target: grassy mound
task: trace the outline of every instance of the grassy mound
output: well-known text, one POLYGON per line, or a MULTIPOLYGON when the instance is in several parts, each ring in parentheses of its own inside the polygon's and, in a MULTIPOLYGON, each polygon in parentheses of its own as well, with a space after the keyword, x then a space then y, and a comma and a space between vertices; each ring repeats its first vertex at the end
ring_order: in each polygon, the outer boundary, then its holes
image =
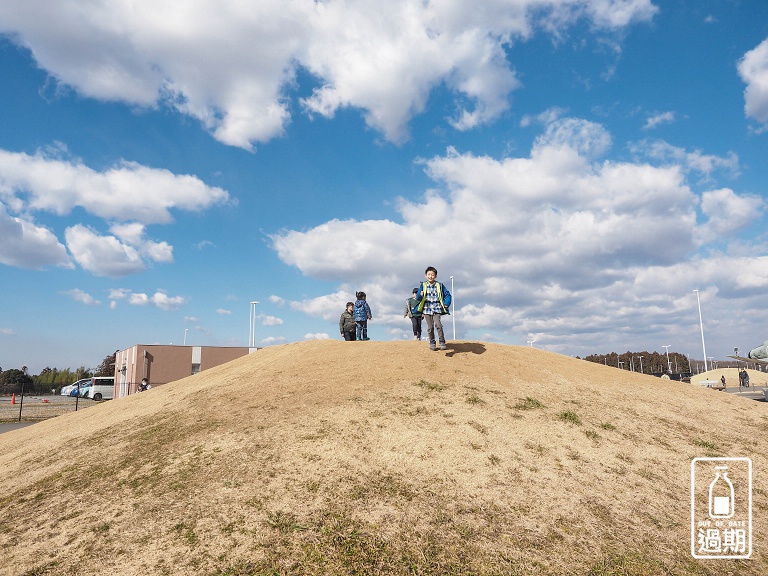
POLYGON ((524 347, 455 341, 446 352, 430 352, 425 343, 315 341, 272 347, 177 382, 0 435, 0 538, 2 575, 147 574, 234 576, 277 574, 572 574, 645 576, 655 574, 767 574, 768 563, 759 552, 768 506, 765 481, 768 417, 765 404, 524 347), (755 555, 749 560, 694 560, 690 550, 690 464, 695 456, 747 456, 752 458, 755 555))

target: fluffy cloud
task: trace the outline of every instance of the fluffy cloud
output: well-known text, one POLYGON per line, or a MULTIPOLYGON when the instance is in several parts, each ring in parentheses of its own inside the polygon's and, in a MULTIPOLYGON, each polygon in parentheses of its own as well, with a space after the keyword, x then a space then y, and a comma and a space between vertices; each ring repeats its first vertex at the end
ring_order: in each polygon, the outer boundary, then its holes
MULTIPOLYGON (((607 330, 620 335, 637 326, 637 317, 649 318, 642 330, 677 324, 690 312, 692 288, 697 281, 719 287, 720 293, 748 299, 768 284, 768 275, 753 257, 734 257, 718 253, 702 256, 727 241, 728 235, 754 221, 765 205, 761 198, 739 195, 729 189, 694 191, 686 179, 688 167, 664 163, 599 161, 594 157, 611 139, 599 125, 568 118, 538 138, 528 157, 494 158, 448 150, 447 154, 422 161, 423 168, 437 185, 419 201, 399 201, 400 221, 330 221, 305 231, 285 231, 271 238, 280 259, 315 277, 345 280, 338 292, 292 304, 293 308, 329 321, 336 318, 356 286, 364 287, 378 320, 393 326, 402 319, 401 302, 393 294, 408 294, 428 265, 436 266, 444 283, 456 282, 457 312, 463 332, 481 334, 490 329, 528 339, 534 337, 551 348, 577 350, 585 335, 607 330), (670 311, 669 293, 682 295, 670 311), (342 239, 352 236, 357 240, 351 245, 342 239)), ((702 289, 704 300, 715 295, 702 289)))
POLYGON ((66 249, 51 231, 24 219, 13 217, 8 214, 4 205, 0 203, 0 249, 0 263, 8 265, 31 269, 38 269, 49 266, 73 267, 66 249))
POLYGON ((43 153, 31 155, 0 150, 0 198, 13 199, 17 210, 50 212, 59 215, 69 214, 75 207, 81 207, 94 216, 121 222, 135 221, 145 224, 168 223, 174 221, 170 210, 200 211, 228 200, 228 194, 222 189, 208 186, 194 176, 174 174, 166 170, 150 168, 131 162, 123 162, 103 172, 96 171, 76 161, 69 161, 53 158, 43 153))
POLYGON ((754 49, 746 53, 739 63, 738 71, 742 79, 747 85, 744 93, 745 99, 745 114, 763 125, 768 125, 768 40, 765 40, 754 49))
POLYGON ((186 303, 186 298, 181 296, 171 297, 164 292, 160 291, 156 291, 152 296, 142 293, 131 293, 127 295, 128 304, 139 306, 154 306, 163 310, 175 310, 186 303))
POLYGON ((67 217, 75 208, 81 208, 90 214, 113 222, 109 228, 113 235, 104 236, 83 225, 75 225, 66 230, 65 236, 71 256, 80 266, 96 275, 113 277, 136 273, 145 269, 147 261, 166 263, 173 261, 173 248, 169 243, 145 238, 147 224, 166 224, 173 221, 172 210, 200 211, 229 200, 227 192, 219 188, 208 186, 194 176, 173 174, 169 171, 149 168, 133 163, 124 162, 103 172, 98 172, 76 161, 68 161, 43 153, 31 155, 0 150, 0 226, 5 240, 0 248, 0 263, 35 269, 49 265, 72 266, 67 251, 50 230, 34 224, 30 215, 36 212, 45 212, 67 217), (25 218, 13 217, 6 212, 6 205, 25 218))
POLYGON ((198 119, 220 142, 248 149, 283 133, 290 118, 287 91, 295 81, 299 66, 313 74, 318 85, 302 103, 308 113, 330 116, 345 106, 361 110, 368 124, 396 143, 406 138, 408 121, 423 110, 433 88, 444 85, 456 95, 456 114, 448 121, 460 131, 495 119, 509 107, 508 95, 519 83, 507 60, 505 48, 517 41, 526 41, 538 27, 557 37, 580 20, 586 20, 593 29, 612 32, 652 18, 658 9, 648 0, 485 0, 481 11, 473 1, 391 0, 385 4, 371 0, 278 0, 177 3, 166 0, 99 0, 88 3, 87 9, 77 3, 47 3, 40 0, 6 0, 0 4, 0 30, 31 50, 39 66, 59 82, 89 97, 149 107, 164 104, 198 119))
POLYGON ((75 225, 66 230, 65 235, 68 247, 75 261, 84 269, 98 276, 119 277, 144 271, 145 266, 136 249, 123 243, 117 238, 113 236, 102 236, 91 229, 81 225, 75 225))
POLYGON ((90 306, 96 306, 101 304, 101 302, 89 294, 82 290, 78 289, 73 289, 62 293, 69 295, 74 300, 90 306))

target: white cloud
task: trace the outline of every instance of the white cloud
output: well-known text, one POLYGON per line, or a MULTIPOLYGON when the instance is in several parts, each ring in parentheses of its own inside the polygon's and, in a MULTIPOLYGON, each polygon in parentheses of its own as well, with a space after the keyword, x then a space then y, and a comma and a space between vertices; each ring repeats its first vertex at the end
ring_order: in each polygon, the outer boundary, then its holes
POLYGON ((268 298, 269 302, 270 302, 279 306, 283 306, 285 303, 285 299, 279 296, 275 295, 272 295, 268 298))
POLYGON ((266 315, 262 316, 258 316, 261 320, 262 325, 267 326, 278 326, 283 324, 285 322, 280 318, 277 317, 266 315))
MULTIPOLYGON (((33 156, 0 150, 0 200, 0 225, 7 240, 0 248, 0 262, 26 268, 40 268, 47 265, 73 267, 65 248, 48 229, 34 225, 29 217, 11 217, 6 211, 5 204, 20 214, 46 212, 65 217, 78 207, 95 216, 113 221, 109 229, 113 235, 103 236, 82 225, 71 226, 64 235, 73 259, 85 269, 99 276, 120 276, 145 270, 145 261, 168 263, 173 261, 173 248, 168 242, 145 239, 146 223, 172 223, 171 210, 201 211, 214 204, 228 202, 229 196, 223 189, 209 187, 193 176, 173 174, 165 170, 147 168, 134 163, 125 163, 103 172, 97 172, 78 162, 67 161, 39 153, 33 156)), ((58 148, 54 153, 59 157, 62 151, 58 148)))
POLYGON ((755 196, 738 196, 732 189, 720 189, 702 193, 701 210, 709 218, 705 228, 705 234, 715 234, 721 236, 735 232, 750 224, 759 218, 765 210, 765 202, 762 198, 755 196))
POLYGON ((220 308, 216 310, 216 313, 222 315, 231 315, 232 313, 232 311, 231 310, 223 309, 220 308))
POLYGON ((733 152, 729 152, 725 157, 707 154, 699 150, 690 151, 672 145, 662 140, 655 140, 647 139, 631 144, 629 147, 631 152, 637 155, 679 167, 686 172, 699 172, 705 179, 709 179, 716 171, 723 171, 732 176, 737 176, 740 171, 739 159, 733 152))
POLYGON ((738 64, 738 71, 742 79, 747 85, 744 92, 746 116, 751 118, 768 127, 768 38, 754 49, 746 53, 738 64))
POLYGON ((646 122, 643 128, 645 130, 650 130, 664 124, 669 124, 674 122, 676 118, 675 112, 670 111, 666 111, 668 112, 659 113, 649 117, 646 120, 646 122))
POLYGON ((529 39, 537 29, 558 37, 580 20, 586 20, 593 30, 614 32, 638 22, 649 21, 658 9, 648 0, 486 0, 481 11, 473 1, 424 2, 420 0, 392 0, 384 4, 371 0, 277 0, 179 3, 162 0, 90 2, 87 11, 78 3, 7 0, 0 4, 0 31, 31 50, 39 66, 64 86, 72 87, 83 96, 147 107, 166 105, 197 119, 221 142, 246 149, 282 134, 290 119, 289 96, 299 65, 314 75, 320 86, 301 103, 308 112, 330 117, 341 108, 361 109, 367 123, 395 143, 407 139, 407 123, 424 108, 432 90, 443 85, 455 94, 457 112, 448 122, 461 131, 495 119, 509 107, 508 95, 520 85, 506 55, 505 46, 529 39))
POLYGON ((11 336, 15 334, 15 330, 8 328, 0 328, 0 335, 4 335, 11 336))
POLYGON ((78 206, 95 216, 120 222, 138 222, 145 224, 173 222, 171 210, 201 211, 215 204, 227 202, 230 197, 223 189, 208 186, 194 176, 174 174, 167 170, 150 168, 131 162, 123 162, 103 172, 96 171, 82 164, 49 157, 41 152, 33 156, 0 150, 0 198, 11 198, 20 203, 22 192, 25 212, 44 211, 65 216, 78 206))
POLYGON ((67 229, 65 233, 68 248, 76 262, 84 269, 98 276, 119 277, 144 271, 145 267, 136 249, 121 242, 115 236, 101 236, 89 228, 78 224, 67 229))
POLYGON ((317 340, 328 339, 331 337, 326 333, 308 333, 304 335, 304 339, 307 340, 317 340))
POLYGON ((173 247, 165 242, 157 242, 144 239, 145 226, 143 224, 135 223, 115 224, 110 227, 110 231, 123 241, 135 247, 141 255, 153 261, 159 262, 168 263, 173 261, 173 247))
POLYGON ((562 118, 547 124, 545 133, 537 139, 535 146, 539 148, 552 147, 569 147, 583 155, 592 158, 600 157, 609 151, 612 143, 610 134, 599 124, 576 118, 562 118))
POLYGON ((73 289, 62 293, 69 295, 74 300, 90 306, 96 306, 101 304, 101 302, 89 294, 82 290, 78 289, 73 289))
POLYGON ((266 346, 272 345, 276 345, 281 344, 286 342, 286 338, 284 337, 268 337, 260 341, 260 343, 266 346))
POLYGON ((186 303, 186 298, 180 296, 170 297, 165 293, 161 291, 156 291, 154 295, 150 296, 145 293, 132 293, 128 295, 128 301, 131 305, 144 306, 154 306, 163 310, 173 310, 177 309, 186 303))
POLYGON ((419 201, 399 200, 399 220, 330 221, 305 231, 286 231, 271 237, 279 258, 308 275, 328 280, 341 279, 346 283, 330 294, 290 304, 294 309, 330 322, 337 320, 345 302, 358 287, 367 291, 376 321, 389 328, 402 321, 401 299, 392 295, 407 294, 430 264, 438 268, 440 280, 451 286, 449 276, 454 275, 458 309, 455 316, 462 331, 475 334, 504 333, 524 342, 534 336, 540 346, 552 349, 582 350, 588 335, 605 332, 642 340, 642 334, 628 331, 644 317, 643 331, 679 323, 690 313, 692 284, 719 286, 721 293, 749 297, 768 282, 759 257, 722 255, 714 249, 726 244, 730 235, 752 222, 765 206, 761 199, 725 189, 695 193, 685 178, 693 164, 690 153, 682 155, 683 163, 656 166, 646 163, 596 161, 593 156, 611 139, 600 126, 569 120, 537 140, 528 157, 495 158, 461 153, 452 148, 444 155, 421 161, 436 186, 419 201), (670 310, 669 294, 682 294, 670 310), (354 236, 353 245, 342 240, 354 236))
POLYGON ((30 269, 40 269, 46 266, 59 266, 67 268, 73 267, 66 249, 51 231, 46 228, 37 225, 25 219, 13 217, 8 214, 4 205, 0 203, 0 249, 0 263, 13 266, 30 269))

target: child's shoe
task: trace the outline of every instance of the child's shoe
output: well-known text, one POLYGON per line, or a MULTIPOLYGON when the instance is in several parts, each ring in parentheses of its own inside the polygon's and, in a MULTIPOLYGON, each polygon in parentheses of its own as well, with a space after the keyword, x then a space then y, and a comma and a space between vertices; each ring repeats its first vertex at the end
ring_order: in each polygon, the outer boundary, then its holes
POLYGON ((441 342, 440 345, 440 349, 442 350, 446 350, 447 348, 446 344, 445 342, 441 342))
POLYGON ((436 347, 436 343, 434 342, 430 342, 430 350, 434 351, 434 350, 438 349, 436 347))

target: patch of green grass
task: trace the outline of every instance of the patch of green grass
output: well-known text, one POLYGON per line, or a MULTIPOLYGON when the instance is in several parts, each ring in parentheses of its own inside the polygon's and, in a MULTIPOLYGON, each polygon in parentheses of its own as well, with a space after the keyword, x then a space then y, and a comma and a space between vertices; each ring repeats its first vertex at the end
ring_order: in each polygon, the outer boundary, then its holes
POLYGON ((283 533, 293 532, 305 530, 306 527, 298 523, 296 516, 290 512, 278 511, 268 512, 266 523, 271 527, 283 533))
POLYGON ((564 411, 558 414, 558 418, 563 421, 576 425, 581 425, 582 422, 581 419, 575 412, 568 410, 569 411, 564 411))
POLYGON ((544 446, 538 443, 526 442, 525 447, 539 455, 543 455, 547 453, 548 449, 544 446))
POLYGON ((596 431, 592 430, 585 430, 585 435, 592 440, 597 441, 600 439, 600 436, 596 431))
POLYGON ((109 522, 104 522, 92 528, 92 532, 99 534, 103 534, 107 533, 110 529, 111 525, 109 522))
POLYGON ((54 561, 38 566, 32 568, 26 572, 23 573, 19 576, 43 576, 47 574, 51 573, 58 567, 58 562, 54 561))
POLYGON ((605 430, 611 431, 615 431, 616 427, 612 424, 608 422, 604 422, 600 424, 600 427, 605 430))
POLYGON ((646 576, 650 574, 666 574, 670 573, 664 563, 656 559, 651 558, 640 552, 617 552, 606 555, 599 559, 594 563, 586 574, 586 576, 646 576))
POLYGON ((194 527, 184 522, 180 522, 173 527, 173 531, 177 533, 189 546, 194 547, 198 543, 199 539, 194 530, 194 527))
POLYGON ((444 390, 449 386, 442 384, 429 382, 423 379, 422 379, 417 382, 413 385, 418 386, 428 391, 440 391, 444 390))
POLYGON ((466 402, 472 405, 476 405, 485 404, 485 402, 475 391, 471 391, 466 398, 466 402))
POLYGON ((697 440, 693 440, 693 444, 704 449, 712 451, 718 451, 720 448, 713 442, 709 441, 705 441, 696 439, 697 440))
POLYGON ((488 428, 485 426, 481 424, 474 421, 469 421, 468 423, 469 425, 480 433, 486 435, 488 434, 488 428))
POLYGON ((527 397, 519 401, 513 408, 516 410, 525 410, 540 409, 545 408, 545 405, 537 399, 529 397, 527 397))

